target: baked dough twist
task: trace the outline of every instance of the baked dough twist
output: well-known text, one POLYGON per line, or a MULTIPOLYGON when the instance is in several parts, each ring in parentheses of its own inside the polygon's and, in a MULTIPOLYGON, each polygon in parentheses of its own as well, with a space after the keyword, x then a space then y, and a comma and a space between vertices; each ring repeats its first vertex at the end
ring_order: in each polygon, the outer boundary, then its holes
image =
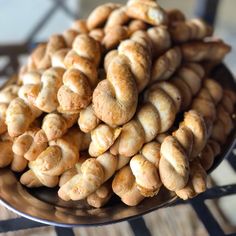
POLYGON ((34 127, 24 133, 16 138, 13 143, 12 150, 14 153, 16 155, 24 157, 26 160, 31 161, 35 160, 41 152, 45 150, 47 147, 48 146, 46 142, 37 142, 35 139, 35 137, 40 129, 35 127, 34 127))
POLYGON ((121 132, 121 128, 113 128, 108 126, 104 124, 99 124, 91 133, 91 142, 89 146, 89 150, 88 150, 90 155, 95 157, 99 156, 108 150, 113 144, 121 132))
POLYGON ((213 125, 211 137, 214 140, 220 143, 220 144, 224 144, 228 136, 232 130, 234 126, 232 118, 232 116, 235 112, 234 107, 236 103, 236 96, 234 92, 229 90, 224 90, 223 93, 223 98, 219 105, 217 107, 216 116, 216 120, 214 124, 213 125))
POLYGON ((68 130, 68 129, 72 127, 77 120, 78 118, 78 114, 70 114, 50 113, 43 117, 42 126, 40 130, 39 130, 35 136, 35 141, 38 142, 48 142, 54 140, 63 136, 68 130))
POLYGON ((113 192, 121 198, 122 202, 129 206, 135 206, 137 205, 145 198, 139 191, 136 184, 135 178, 130 167, 128 165, 124 167, 117 172, 113 180, 112 185, 113 192))
POLYGON ((143 196, 147 197, 151 197, 157 194, 158 194, 159 191, 162 184, 161 180, 160 180, 158 168, 159 168, 160 152, 160 145, 158 142, 154 141, 152 142, 148 142, 150 143, 144 145, 140 152, 140 154, 138 154, 133 157, 132 158, 130 162, 130 167, 135 178, 136 184, 138 189, 143 196))
POLYGON ((194 100, 191 107, 193 110, 186 113, 183 123, 181 123, 180 128, 164 140, 161 146, 160 175, 163 184, 169 189, 173 191, 177 191, 183 188, 187 183, 189 176, 189 161, 193 160, 202 152, 211 133, 211 128, 215 118, 215 107, 222 97, 222 88, 217 82, 209 79, 205 79, 203 86, 198 95, 194 100))
MULTIPOLYGON (((182 98, 184 91, 177 89, 176 83, 172 84, 172 82, 162 82, 155 85, 146 93, 152 95, 146 95, 146 102, 137 113, 136 118, 132 120, 126 124, 122 127, 122 131, 119 137, 111 149, 111 153, 115 154, 119 153, 120 155, 129 156, 133 156, 139 151, 143 144, 149 142, 155 138, 157 134, 167 131, 172 125, 175 119, 176 113, 178 112, 185 102, 182 98), (146 117, 147 112, 150 116, 146 117)), ((178 78, 179 81, 184 81, 181 83, 185 84, 192 93, 190 97, 189 101, 191 101, 192 97, 198 92, 201 86, 202 79, 204 75, 204 72, 201 66, 197 64, 189 64, 182 67, 179 72, 182 78, 178 78)))
POLYGON ((67 70, 63 77, 63 84, 58 91, 57 97, 60 105, 58 109, 60 112, 67 113, 79 113, 79 111, 89 105, 91 101, 92 95, 92 89, 97 85, 98 81, 98 70, 97 68, 100 62, 101 53, 100 51, 100 47, 97 41, 85 34, 80 34, 82 35, 77 36, 73 43, 73 48, 69 52, 64 50, 62 53, 65 53, 64 58, 64 64, 67 70))
POLYGON ((93 95, 93 106, 96 116, 101 120, 111 126, 115 126, 124 124, 132 118, 136 110, 138 99, 138 92, 141 92, 149 82, 150 76, 151 55, 148 43, 149 39, 145 32, 141 32, 132 36, 131 39, 123 41, 118 48, 117 54, 111 61, 108 66, 107 74, 107 78, 99 83, 95 89, 93 95))
MULTIPOLYGON (((152 57, 155 58, 163 53, 169 48, 170 48, 171 44, 170 36, 166 26, 160 26, 156 27, 152 27, 147 30, 147 35, 149 39, 151 46, 152 57)), ((100 122, 100 120, 96 115, 91 105, 86 108, 81 110, 80 115, 78 122, 80 129, 84 132, 90 132, 97 127, 97 126, 100 122)), ((110 51, 110 52, 106 54, 104 65, 104 66, 106 70, 107 71, 109 63, 111 62, 113 58, 117 56, 117 51, 110 51)), ((134 37, 140 36, 140 42, 142 37, 143 33, 144 32, 137 31, 139 32, 135 32, 133 37, 136 36, 134 37)), ((177 50, 177 56, 179 59, 179 55, 177 50)))
POLYGON ((184 60, 189 61, 195 62, 208 61, 218 62, 222 61, 227 54, 231 51, 231 47, 223 42, 224 41, 205 41, 207 42, 201 41, 197 41, 193 42, 188 42, 181 45, 182 54, 184 60))
POLYGON ((199 19, 190 19, 192 20, 184 21, 179 21, 171 24, 170 29, 170 33, 173 41, 177 43, 181 43, 188 42, 192 40, 200 40, 205 38, 206 37, 212 36, 213 32, 213 28, 203 21, 199 19))
POLYGON ((57 67, 53 67, 47 70, 42 74, 41 83, 39 86, 39 90, 38 93, 35 98, 33 104, 37 107, 42 111, 47 112, 52 112, 57 110, 59 104, 57 98, 57 93, 59 89, 62 85, 62 78, 64 74, 65 70, 61 68, 57 67))
POLYGON ((66 201, 70 200, 80 200, 85 198, 96 191, 104 183, 113 176, 116 170, 118 170, 127 164, 130 160, 129 158, 121 157, 117 157, 107 152, 96 158, 90 158, 85 161, 81 166, 81 172, 74 176, 67 182, 61 186, 58 192, 59 197, 66 201))
MULTIPOLYGON (((112 195, 111 181, 109 180, 106 182, 93 193, 88 196, 87 199, 86 198, 88 204, 96 208, 99 208, 105 205, 109 200, 112 195)), ((85 160, 89 158, 89 155, 85 155, 81 154, 83 155, 79 158, 79 161, 74 165, 76 166, 68 170, 61 175, 59 183, 59 187, 60 187, 70 180, 72 177, 78 174, 81 174, 81 166, 85 160)))
POLYGON ((139 19, 149 24, 154 25, 160 25, 165 24, 168 22, 167 15, 163 9, 158 5, 156 1, 152 0, 129 0, 127 3, 127 15, 132 18, 139 19))
POLYGON ((22 66, 20 70, 18 83, 22 84, 21 83, 21 79, 22 77, 25 73, 40 70, 44 70, 50 68, 52 65, 52 59, 54 54, 62 49, 67 48, 71 48, 74 40, 77 35, 83 33, 88 33, 88 31, 85 20, 75 20, 77 21, 73 22, 72 27, 64 32, 62 35, 52 35, 49 39, 47 43, 42 43, 37 46, 33 51, 29 57, 26 65, 22 66))
POLYGON ((178 70, 176 74, 170 81, 172 83, 180 90, 182 96, 181 111, 185 111, 191 105, 193 97, 198 93, 202 85, 202 81, 205 74, 203 67, 199 64, 195 63, 186 63, 178 70))
POLYGON ((207 129, 208 137, 211 135, 212 129, 213 124, 216 118, 216 107, 222 98, 223 94, 223 90, 221 86, 215 81, 211 79, 205 79, 203 83, 203 86, 198 95, 193 101, 191 107, 202 115, 205 121, 207 129))
POLYGON ((101 5, 95 8, 90 14, 87 19, 87 26, 89 30, 96 29, 94 28, 99 28, 99 27, 104 25, 107 20, 109 16, 113 11, 122 6, 119 4, 111 3, 108 3, 101 5))
POLYGON ((177 22, 183 22, 187 19, 186 18, 183 12, 178 9, 174 9, 176 8, 172 9, 167 9, 166 11, 168 18, 168 23, 170 26, 171 28, 171 25, 176 23, 177 22))
POLYGON ((167 26, 161 25, 157 27, 152 27, 147 30, 147 33, 151 41, 152 54, 154 59, 156 59, 161 55, 166 52, 169 48, 171 48, 172 43, 171 41, 171 37, 167 26))
POLYGON ((206 171, 210 169, 212 166, 214 162, 216 156, 220 153, 221 149, 219 143, 212 139, 209 139, 206 145, 202 151, 199 155, 199 158, 198 158, 202 166, 206 171))
POLYGON ((19 88, 17 85, 9 85, 4 88, 4 89, 0 91, 0 134, 2 134, 7 131, 6 118, 6 112, 10 102, 17 97, 17 95, 19 88))
POLYGON ((15 171, 16 172, 22 172, 27 166, 28 161, 22 156, 18 155, 15 155, 12 150, 12 146, 13 142, 12 138, 6 133, 1 135, 0 146, 1 150, 0 161, 0 168, 6 167, 6 166, 10 165, 11 170, 15 171))
POLYGON ((36 118, 42 114, 42 112, 32 104, 27 101, 28 99, 23 100, 22 98, 18 97, 13 100, 10 103, 7 109, 6 114, 6 121, 8 132, 11 137, 16 137, 22 134, 28 129, 30 125, 36 118))
POLYGON ((166 80, 170 78, 173 75, 180 65, 182 61, 182 56, 181 51, 179 47, 175 47, 170 49, 161 56, 156 59, 153 63, 152 68, 151 80, 152 84, 154 82, 166 80))
POLYGON ((197 195, 205 191, 207 186, 207 174, 206 172, 200 163, 197 159, 190 163, 190 174, 188 182, 186 186, 180 190, 176 191, 177 196, 184 200, 195 197, 197 195))
POLYGON ((71 129, 66 135, 59 139, 55 140, 49 142, 49 147, 39 154, 36 160, 29 162, 29 170, 22 175, 20 179, 20 182, 28 187, 37 187, 41 186, 54 187, 58 184, 60 175, 67 170, 73 167, 78 160, 79 156, 79 151, 88 147, 87 139, 82 132, 77 129, 71 129))
POLYGON ((181 124, 179 129, 172 134, 174 135, 166 137, 161 145, 161 157, 159 165, 159 169, 161 180, 165 187, 172 191, 177 191, 185 187, 188 181, 189 177, 189 160, 193 160, 197 155, 201 153, 206 144, 207 138, 207 133, 206 126, 204 120, 200 114, 193 110, 191 110, 185 114, 184 120, 181 124))

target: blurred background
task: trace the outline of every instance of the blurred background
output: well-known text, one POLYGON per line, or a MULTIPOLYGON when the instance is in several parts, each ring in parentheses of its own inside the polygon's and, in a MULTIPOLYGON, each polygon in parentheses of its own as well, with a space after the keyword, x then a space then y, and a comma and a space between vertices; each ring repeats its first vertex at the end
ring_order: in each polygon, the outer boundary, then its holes
MULTIPOLYGON (((27 53, 34 47, 35 43, 46 41, 49 36, 54 33, 61 33, 70 26, 74 19, 79 18, 85 18, 94 7, 105 2, 104 0, 69 0, 65 1, 61 0, 0 0, 0 82, 8 78, 26 58, 27 53)), ((208 235, 202 224, 197 217, 191 206, 181 206, 183 205, 172 208, 164 209, 147 215, 144 219, 147 226, 152 235, 208 235)), ((224 60, 235 76, 236 72, 235 47, 236 49, 236 29, 235 25, 236 21, 236 0, 230 0, 224 1, 219 0, 219 4, 215 22, 215 35, 233 46, 233 52, 224 60)), ((205 203, 210 207, 211 212, 217 217, 218 221, 224 228, 228 232, 236 232, 235 228, 236 224, 236 195, 229 197, 224 197, 217 201, 209 200, 205 203)), ((76 235, 133 235, 133 232, 127 222, 110 226, 87 229, 80 228, 73 231, 76 235)), ((159 3, 165 8, 180 8, 188 17, 192 17, 199 13, 197 6, 200 0, 175 0, 159 0, 159 3)), ((235 182, 236 176, 235 172, 225 160, 211 176, 214 183, 220 185, 230 184, 235 182)), ((8 212, 5 208, 1 207, 0 220, 5 220, 11 218, 17 217, 15 214, 8 212)), ((41 231, 49 235, 55 235, 55 232, 49 227, 41 228, 42 231, 32 230, 28 235, 39 235, 41 231)), ((21 235, 27 235, 25 230, 21 235)), ((126 2, 113 0, 113 2, 126 2)), ((0 236, 2 231, 0 230, 0 236)))

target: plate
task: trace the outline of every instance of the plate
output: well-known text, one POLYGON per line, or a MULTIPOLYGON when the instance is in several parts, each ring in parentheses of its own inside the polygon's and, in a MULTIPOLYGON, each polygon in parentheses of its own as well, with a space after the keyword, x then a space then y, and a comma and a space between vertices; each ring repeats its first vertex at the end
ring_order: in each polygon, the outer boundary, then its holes
MULTIPOLYGON (((108 205, 100 209, 95 209, 91 207, 84 201, 66 202, 58 198, 57 193, 57 188, 50 189, 45 187, 34 189, 29 189, 21 185, 18 180, 18 176, 7 168, 5 168, 0 170, 0 203, 10 210, 22 216, 32 220, 51 225, 66 227, 89 226, 95 226, 119 222, 131 219, 145 214, 161 208, 169 206, 178 199, 174 192, 171 192, 162 187, 159 194, 152 198, 146 199, 137 206, 133 207, 128 207, 120 201, 118 197, 114 196, 111 200, 108 205)), ((212 77, 222 84, 226 88, 230 88, 236 90, 236 85, 233 77, 229 70, 223 65, 219 65, 212 73, 212 77)), ((208 173, 211 173, 222 161, 228 155, 235 144, 236 129, 234 128, 222 150, 221 154, 216 157, 213 165, 208 173)))

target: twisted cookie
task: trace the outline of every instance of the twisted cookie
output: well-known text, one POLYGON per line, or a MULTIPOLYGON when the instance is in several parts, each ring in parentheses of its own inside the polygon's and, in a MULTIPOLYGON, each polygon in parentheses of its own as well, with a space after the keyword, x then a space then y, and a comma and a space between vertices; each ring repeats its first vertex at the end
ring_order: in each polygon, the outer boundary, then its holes
POLYGON ((189 179, 189 158, 194 159, 203 149, 206 143, 207 139, 207 133, 205 124, 203 119, 201 115, 193 110, 191 110, 185 114, 184 120, 179 129, 170 136, 166 137, 161 145, 161 157, 159 165, 159 169, 161 180, 165 187, 172 191, 177 191, 185 187, 189 179))
MULTIPOLYGON (((191 101, 193 96, 198 92, 201 86, 203 75, 204 77, 204 70, 199 64, 190 63, 183 66, 178 73, 181 77, 173 79, 170 81, 175 84, 173 85, 168 82, 163 82, 151 87, 150 91, 151 91, 150 99, 146 95, 146 104, 144 104, 138 112, 136 117, 122 127, 121 133, 114 145, 111 148, 111 152, 116 155, 118 154, 131 157, 137 153, 141 148, 143 144, 149 142, 154 139, 157 134, 167 131, 172 125, 175 119, 175 115, 179 110, 187 107, 191 101), (182 95, 186 99, 186 92, 188 100, 182 100, 182 95), (149 116, 145 116, 148 112, 149 116), (185 90, 187 86, 187 93, 185 90), (186 85, 184 87, 180 85, 186 85), (180 91, 177 89, 180 88, 180 91)), ((93 147, 100 146, 96 140, 98 140, 104 144, 106 144, 103 151, 107 150, 111 144, 115 141, 114 139, 108 143, 105 138, 104 133, 96 132, 96 127, 93 131, 96 135, 96 139, 89 145, 93 145, 93 147)), ((92 117, 95 126, 97 121, 96 117, 91 109, 83 118, 83 119, 92 117)), ((92 156, 97 155, 94 153, 90 153, 92 156)), ((149 92, 145 93, 149 95, 149 92)))
POLYGON ((152 25, 157 25, 166 24, 168 20, 165 11, 158 5, 156 1, 152 0, 129 0, 127 3, 127 15, 132 18, 139 19, 152 25))
MULTIPOLYGON (((38 86, 38 90, 37 93, 33 96, 35 96, 33 103, 36 107, 42 111, 47 112, 51 112, 55 111, 58 107, 59 104, 57 98, 57 93, 59 89, 62 85, 62 78, 65 71, 61 68, 57 67, 52 67, 44 72, 42 75, 41 82, 40 86, 37 85, 35 85, 35 90, 38 86)), ((32 96, 31 93, 30 96, 32 96)))
POLYGON ((220 153, 221 148, 219 144, 215 141, 213 139, 209 139, 206 145, 202 151, 199 155, 199 160, 202 166, 206 171, 210 169, 212 166, 214 162, 215 157, 220 153))
POLYGON ((8 132, 11 137, 16 137, 20 135, 26 131, 29 127, 32 122, 39 116, 43 113, 42 112, 32 104, 27 102, 27 98, 26 101, 19 97, 18 97, 13 100, 10 103, 7 109, 6 114, 6 121, 8 132))
POLYGON ((111 13, 116 9, 122 5, 119 4, 111 3, 107 3, 100 6, 99 6, 93 10, 90 14, 87 19, 87 26, 89 30, 96 29, 94 28, 99 28, 99 27, 104 25, 108 18, 111 13))
POLYGON ((64 64, 66 68, 70 68, 66 72, 63 77, 63 84, 58 91, 57 97, 60 105, 58 109, 60 112, 67 113, 78 113, 81 109, 86 107, 90 103, 92 94, 92 88, 94 88, 98 82, 97 68, 99 64, 100 60, 100 47, 97 41, 87 35, 83 34, 77 36, 73 43, 73 49, 69 51, 70 52, 65 51, 66 55, 64 55, 64 64))
POLYGON ((212 36, 213 30, 210 26, 203 21, 199 19, 192 19, 188 21, 178 21, 174 23, 172 23, 170 27, 170 31, 171 37, 174 42, 179 43, 187 42, 193 40, 198 40, 203 39, 206 37, 212 36))
POLYGON ((69 128, 71 128, 78 118, 78 114, 66 114, 54 113, 50 113, 45 116, 43 120, 41 129, 39 130, 35 136, 35 141, 39 143, 42 142, 48 142, 56 139, 61 137, 67 132, 69 128))
POLYGON ((79 157, 79 150, 85 148, 89 144, 83 141, 87 140, 84 136, 79 130, 75 129, 71 129, 66 135, 59 139, 49 142, 49 147, 40 153, 36 160, 29 162, 29 170, 22 175, 20 180, 22 184, 28 187, 37 187, 42 186, 53 187, 57 185, 59 180, 58 176, 67 170, 73 167, 77 161, 79 157))
POLYGON ((177 196, 184 200, 195 197, 197 195, 205 191, 206 191, 207 182, 206 181, 207 177, 207 173, 206 172, 198 160, 194 160, 194 161, 190 163, 190 174, 188 182, 186 186, 180 190, 176 191, 177 196))
POLYGON ((180 65, 182 60, 182 56, 181 51, 179 47, 175 47, 168 50, 168 51, 154 61, 152 67, 151 81, 152 83, 158 81, 166 80, 170 78, 175 72, 180 65))
POLYGON ((157 142, 153 141, 143 146, 142 150, 141 148, 141 153, 136 155, 131 159, 130 163, 130 167, 134 176, 135 176, 135 180, 137 185, 137 187, 141 194, 146 197, 150 197, 156 195, 159 191, 162 184, 160 180, 159 174, 158 171, 160 156, 160 144, 157 142))
POLYGON ((36 142, 35 137, 40 129, 35 127, 27 131, 21 135, 16 138, 13 143, 12 150, 14 153, 16 155, 24 157, 26 160, 31 161, 35 160, 41 152, 45 150, 47 147, 47 143, 45 142, 36 142))
POLYGON ((178 88, 181 93, 182 97, 182 101, 180 110, 183 111, 187 109, 190 105, 194 96, 198 93, 202 85, 202 80, 205 74, 203 67, 199 64, 193 63, 186 63, 178 70, 176 74, 170 81, 172 83, 178 88))
MULTIPOLYGON (((110 198, 112 194, 111 183, 111 181, 107 181, 93 193, 88 196, 86 200, 87 200, 88 204, 96 208, 99 208, 103 206, 107 203, 110 198)), ((76 166, 72 168, 63 173, 60 178, 59 185, 60 187, 70 180, 72 177, 78 174, 81 174, 81 166, 84 161, 90 157, 87 155, 82 155, 81 157, 80 155, 79 161, 74 165, 76 166)))
POLYGON ((221 144, 225 143, 226 140, 228 135, 229 135, 233 128, 234 124, 233 125, 232 115, 234 114, 235 108, 234 108, 236 101, 236 96, 234 92, 229 90, 224 90, 223 93, 223 98, 219 105, 217 107, 216 116, 216 120, 214 124, 213 125, 211 137, 213 139, 221 144))
POLYGON ((104 124, 100 124, 98 127, 91 132, 91 142, 89 146, 89 153, 91 156, 95 156, 95 157, 100 155, 107 151, 115 141, 120 134, 121 130, 120 128, 112 128, 104 124))
POLYGON ((136 183, 134 175, 133 175, 130 167, 129 166, 125 166, 117 172, 113 180, 112 185, 113 192, 121 198, 122 202, 129 206, 135 206, 139 204, 145 197, 140 193, 136 185, 136 183))
POLYGON ((212 41, 207 42, 201 41, 198 41, 194 42, 188 42, 182 45, 181 46, 182 53, 183 57, 184 60, 189 61, 195 62, 206 61, 214 61, 218 62, 223 60, 226 55, 227 54, 231 51, 231 47, 223 42, 221 41, 212 41))
POLYGON ((173 24, 175 24, 177 22, 183 22, 187 19, 186 18, 183 12, 178 9, 170 9, 166 10, 166 11, 168 18, 168 22, 170 26, 173 24))
POLYGON ((144 32, 137 35, 132 36, 131 39, 123 41, 118 48, 117 54, 111 61, 108 66, 107 75, 107 79, 101 81, 95 89, 93 95, 93 106, 95 114, 99 119, 112 126, 122 125, 131 119, 135 112, 138 99, 138 92, 142 91, 148 83, 150 74, 150 65, 151 61, 147 35, 144 32))
POLYGON ((19 87, 16 85, 9 85, 4 88, 4 89, 0 91, 0 134, 2 134, 7 131, 7 126, 5 122, 6 122, 6 112, 10 102, 17 97, 17 95, 19 87))
POLYGON ((30 72, 40 70, 44 70, 50 68, 52 65, 53 55, 62 49, 69 48, 71 48, 74 40, 77 35, 83 33, 87 33, 88 31, 85 20, 76 20, 73 24, 71 28, 67 30, 61 35, 52 35, 49 39, 47 43, 42 43, 37 46, 33 51, 29 57, 28 60, 27 64, 20 68, 20 76, 18 82, 21 83, 21 79, 23 75, 27 72, 30 72))
POLYGON ((6 166, 10 165, 11 170, 15 171, 16 172, 20 172, 24 170, 26 168, 28 161, 24 159, 25 158, 19 155, 15 155, 12 151, 12 145, 13 143, 11 137, 6 133, 1 135, 0 146, 1 150, 0 159, 0 168, 6 167, 6 166))
POLYGON ((115 171, 121 168, 129 162, 129 158, 117 157, 113 155, 107 152, 96 158, 90 158, 85 161, 81 166, 81 173, 79 173, 73 177, 67 182, 61 186, 58 192, 59 197, 66 201, 70 200, 80 200, 85 198, 96 191, 104 183, 115 173, 115 171))
POLYGON ((170 136, 164 140, 161 146, 160 175, 162 181, 165 186, 169 189, 173 191, 177 191, 185 187, 188 181, 189 175, 189 160, 192 160, 198 156, 202 151, 206 144, 207 139, 210 133, 210 127, 213 122, 215 109, 215 104, 220 101, 222 94, 222 89, 215 81, 209 80, 205 80, 203 89, 200 92, 198 96, 193 103, 192 108, 197 109, 200 113, 195 112, 197 111, 191 111, 185 114, 184 122, 181 124, 179 129, 170 136))

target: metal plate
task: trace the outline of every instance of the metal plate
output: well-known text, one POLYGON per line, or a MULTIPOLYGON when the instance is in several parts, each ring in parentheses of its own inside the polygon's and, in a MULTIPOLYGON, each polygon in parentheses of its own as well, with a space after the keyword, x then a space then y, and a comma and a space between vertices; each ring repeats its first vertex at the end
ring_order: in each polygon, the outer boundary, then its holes
MULTIPOLYGON (((179 198, 172 192, 168 191, 163 187, 158 195, 152 198, 146 199, 137 206, 133 207, 125 206, 115 195, 111 200, 108 205, 100 209, 91 208, 85 201, 69 202, 65 202, 58 198, 57 193, 58 188, 50 189, 44 187, 35 189, 29 189, 21 185, 18 180, 18 177, 8 169, 6 168, 0 170, 0 203, 16 213, 32 220, 47 224, 65 227, 86 226, 92 226, 113 223, 122 221, 137 217, 163 207, 166 207, 175 202, 179 198)), ((219 65, 213 72, 212 76, 224 86, 236 90, 236 86, 232 75, 224 65, 219 65)), ((235 143, 235 129, 234 129, 225 144, 220 155, 216 157, 214 164, 210 170, 209 173, 213 171, 229 153, 235 143)))

